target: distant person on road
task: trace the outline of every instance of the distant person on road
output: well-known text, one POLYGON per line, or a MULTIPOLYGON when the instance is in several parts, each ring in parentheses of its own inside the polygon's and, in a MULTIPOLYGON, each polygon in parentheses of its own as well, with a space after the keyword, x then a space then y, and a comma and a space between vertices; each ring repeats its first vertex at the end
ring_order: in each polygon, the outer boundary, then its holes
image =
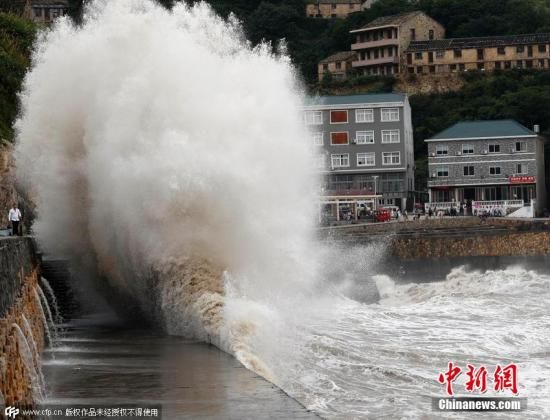
POLYGON ((22 218, 21 212, 18 208, 16 203, 15 202, 13 206, 10 210, 8 215, 8 219, 12 226, 12 235, 15 236, 20 235, 20 222, 22 218))

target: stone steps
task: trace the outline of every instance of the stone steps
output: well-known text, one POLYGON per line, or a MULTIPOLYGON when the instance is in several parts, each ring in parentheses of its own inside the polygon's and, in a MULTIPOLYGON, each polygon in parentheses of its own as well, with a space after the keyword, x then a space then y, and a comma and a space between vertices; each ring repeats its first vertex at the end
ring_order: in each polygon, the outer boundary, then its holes
POLYGON ((71 285, 72 281, 72 277, 67 260, 44 258, 42 261, 42 270, 41 274, 49 283, 56 297, 60 313, 65 320, 72 318, 79 313, 79 306, 71 285))

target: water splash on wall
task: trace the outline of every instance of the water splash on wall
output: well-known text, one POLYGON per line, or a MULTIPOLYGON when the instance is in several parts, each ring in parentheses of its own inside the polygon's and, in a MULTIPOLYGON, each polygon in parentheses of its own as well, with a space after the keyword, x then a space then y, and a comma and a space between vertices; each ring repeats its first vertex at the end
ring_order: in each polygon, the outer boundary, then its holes
POLYGON ((25 367, 25 369, 29 376, 33 391, 33 397, 39 400, 43 399, 44 396, 42 387, 40 381, 40 376, 34 364, 32 351, 25 335, 17 323, 12 324, 12 328, 15 332, 18 343, 18 347, 25 367))
POLYGON ((53 319, 55 324, 60 324, 63 322, 63 318, 60 312, 56 296, 50 284, 46 278, 40 277, 41 284, 45 287, 41 290, 45 293, 47 292, 49 298, 48 302, 53 310, 53 319))

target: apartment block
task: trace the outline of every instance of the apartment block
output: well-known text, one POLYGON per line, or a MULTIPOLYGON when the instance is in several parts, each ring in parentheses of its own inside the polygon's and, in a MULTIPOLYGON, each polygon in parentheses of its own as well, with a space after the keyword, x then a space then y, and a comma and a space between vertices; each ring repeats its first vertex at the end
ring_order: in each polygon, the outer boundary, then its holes
POLYGON ((306 2, 306 16, 312 18, 343 18, 352 13, 358 12, 362 10, 362 0, 315 0, 306 2))
POLYGON ((531 130, 512 120, 496 120, 490 121, 459 122, 427 140, 429 160, 429 202, 428 207, 441 208, 455 207, 459 204, 466 204, 471 213, 477 208, 507 208, 529 206, 534 199, 535 214, 541 214, 545 206, 546 197, 544 150, 543 140, 536 131, 531 130))
POLYGON ((352 51, 357 51, 357 58, 351 65, 363 75, 384 75, 401 73, 403 64, 401 58, 411 42, 415 41, 434 40, 444 38, 445 30, 443 26, 422 12, 414 12, 382 17, 374 20, 362 28, 351 31, 355 37, 355 41, 351 46, 352 51))
POLYGON ((344 51, 332 55, 319 62, 318 69, 318 77, 320 82, 328 73, 329 75, 336 80, 343 80, 347 79, 352 71, 352 63, 356 58, 356 53, 352 51, 344 51))
POLYGON ((406 62, 407 72, 413 74, 445 73, 476 70, 484 71, 503 70, 514 68, 528 68, 545 69, 549 68, 550 48, 550 33, 473 38, 466 38, 423 40, 418 40, 410 43, 406 51, 406 62))
POLYGON ((68 0, 27 0, 23 15, 27 18, 37 23, 48 24, 58 17, 66 15, 69 10, 69 4, 68 0))
POLYGON ((408 202, 414 190, 414 169, 413 136, 410 107, 407 96, 402 94, 368 94, 370 95, 330 96, 309 98, 304 108, 304 120, 310 131, 310 140, 318 155, 318 169, 322 176, 322 196, 343 200, 351 196, 356 200, 376 200, 375 205, 394 205, 404 209, 408 203, 412 206, 412 199, 408 202))

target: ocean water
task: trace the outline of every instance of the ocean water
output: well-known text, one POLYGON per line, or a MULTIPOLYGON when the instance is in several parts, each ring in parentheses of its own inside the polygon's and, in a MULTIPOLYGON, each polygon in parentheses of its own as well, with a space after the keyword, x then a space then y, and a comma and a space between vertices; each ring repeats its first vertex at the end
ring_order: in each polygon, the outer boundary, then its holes
POLYGON ((327 319, 303 323, 300 336, 293 336, 300 344, 295 358, 278 368, 286 373, 278 378, 281 387, 324 418, 396 418, 419 419, 444 418, 517 418, 542 419, 550 417, 550 276, 517 265, 495 270, 469 270, 463 266, 453 269, 439 282, 399 284, 383 274, 374 277, 382 298, 378 303, 364 304, 345 297, 334 301, 327 319), (497 364, 504 366, 512 362, 517 364, 519 393, 517 397, 528 397, 528 409, 519 414, 487 413, 447 413, 432 411, 431 397, 446 397, 444 386, 437 382, 439 372, 445 372, 449 361, 462 368, 463 372, 454 383, 455 396, 483 396, 478 392, 470 393, 465 391, 466 365, 485 366, 489 374, 486 397, 513 396, 509 391, 498 393, 492 389, 492 374, 497 364))

